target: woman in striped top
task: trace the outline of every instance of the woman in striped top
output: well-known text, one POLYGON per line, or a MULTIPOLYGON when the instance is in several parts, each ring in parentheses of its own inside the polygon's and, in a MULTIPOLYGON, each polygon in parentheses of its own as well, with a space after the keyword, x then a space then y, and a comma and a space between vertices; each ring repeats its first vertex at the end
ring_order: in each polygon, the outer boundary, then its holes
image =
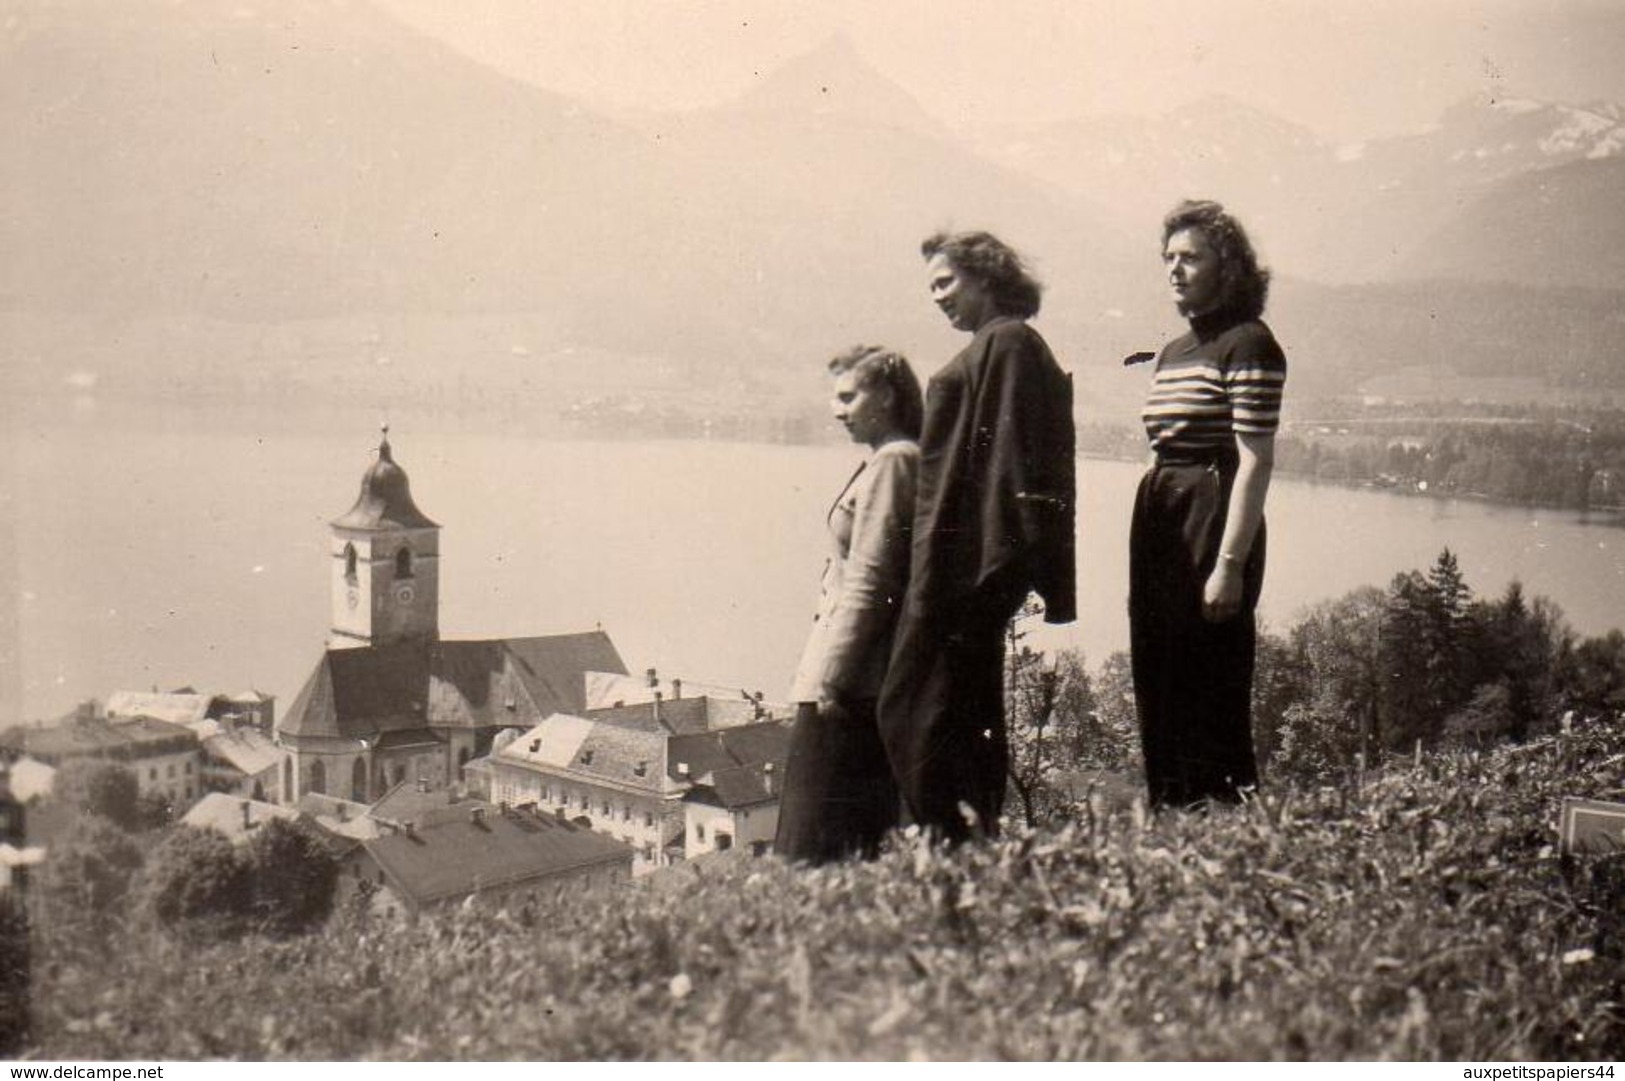
POLYGON ((1286 373, 1286 359, 1262 317, 1269 281, 1241 225, 1216 202, 1183 202, 1163 222, 1163 256, 1176 305, 1191 329, 1160 351, 1143 418, 1155 457, 1138 490, 1132 527, 1130 604, 1132 664, 1150 799, 1155 806, 1187 807, 1213 800, 1235 802, 1258 782, 1249 721, 1256 635, 1254 613, 1262 583, 1265 549, 1264 506, 1273 464, 1274 438, 1286 373))

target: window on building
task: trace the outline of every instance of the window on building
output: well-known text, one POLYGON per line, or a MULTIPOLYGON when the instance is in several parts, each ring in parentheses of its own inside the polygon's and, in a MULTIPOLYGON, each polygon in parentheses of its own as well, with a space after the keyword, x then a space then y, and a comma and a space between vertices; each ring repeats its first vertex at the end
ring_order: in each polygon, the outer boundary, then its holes
POLYGON ((612 817, 610 801, 606 800, 602 802, 602 815, 607 818, 612 817))
POLYGON ((622 809, 623 812, 622 817, 623 822, 627 822, 631 820, 631 808, 629 804, 625 804, 622 809))
POLYGON ((644 818, 646 827, 653 827, 655 823, 653 812, 645 812, 644 818))
POLYGON ((730 849, 732 845, 732 838, 730 834, 718 832, 714 837, 715 848, 719 851, 726 851, 730 849))
POLYGON ((395 558, 395 578, 413 578, 413 567, 412 552, 407 548, 403 547, 397 551, 395 558))
POLYGON ((353 543, 346 543, 344 550, 345 579, 353 583, 357 580, 357 553, 353 543))
POLYGON ((705 840, 705 827, 701 824, 696 824, 696 839, 703 843, 705 840))
POLYGON ((193 762, 189 760, 184 764, 184 770, 185 774, 190 775, 193 773, 193 762))
POLYGON ((166 767, 166 779, 174 779, 176 775, 175 763, 168 763, 166 767))
POLYGON ((325 766, 322 761, 318 760, 312 763, 310 774, 310 792, 322 795, 326 795, 326 787, 325 766))
POLYGON ((149 781, 157 781, 157 770, 155 766, 149 768, 149 781))

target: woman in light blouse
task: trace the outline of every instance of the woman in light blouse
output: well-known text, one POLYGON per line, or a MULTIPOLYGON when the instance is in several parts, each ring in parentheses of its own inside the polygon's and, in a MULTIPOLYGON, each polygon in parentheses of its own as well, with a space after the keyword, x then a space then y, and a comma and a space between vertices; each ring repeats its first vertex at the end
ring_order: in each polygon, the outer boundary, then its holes
POLYGON ((871 449, 827 513, 830 546, 813 627, 796 672, 790 697, 798 708, 788 759, 775 850, 792 860, 819 864, 854 855, 874 856, 886 831, 897 823, 899 799, 876 724, 876 705, 907 580, 919 458, 918 439, 923 411, 921 386, 904 356, 883 348, 860 345, 837 356, 828 366, 834 379, 832 412, 854 441, 871 449))

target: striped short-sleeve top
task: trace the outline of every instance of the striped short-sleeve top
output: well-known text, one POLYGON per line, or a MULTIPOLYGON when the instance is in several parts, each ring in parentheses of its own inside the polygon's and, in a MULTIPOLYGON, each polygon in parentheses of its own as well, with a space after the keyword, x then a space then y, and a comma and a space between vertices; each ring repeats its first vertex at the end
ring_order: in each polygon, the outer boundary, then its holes
POLYGON ((1235 321, 1206 317, 1193 320, 1191 331, 1165 346, 1157 358, 1153 382, 1141 416, 1152 446, 1160 455, 1204 455, 1233 449, 1235 434, 1272 434, 1277 428, 1287 366, 1285 356, 1267 326, 1258 320, 1235 321))

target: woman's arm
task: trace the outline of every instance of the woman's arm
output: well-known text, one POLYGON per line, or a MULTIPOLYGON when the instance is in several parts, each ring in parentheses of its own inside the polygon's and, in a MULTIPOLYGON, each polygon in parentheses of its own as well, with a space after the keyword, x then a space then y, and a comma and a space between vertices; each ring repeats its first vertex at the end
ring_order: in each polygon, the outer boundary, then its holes
POLYGON ((1227 620, 1239 613, 1243 592, 1243 571, 1262 520, 1274 459, 1274 434, 1239 433, 1235 436, 1239 457, 1218 557, 1203 592, 1203 615, 1210 623, 1227 620))

